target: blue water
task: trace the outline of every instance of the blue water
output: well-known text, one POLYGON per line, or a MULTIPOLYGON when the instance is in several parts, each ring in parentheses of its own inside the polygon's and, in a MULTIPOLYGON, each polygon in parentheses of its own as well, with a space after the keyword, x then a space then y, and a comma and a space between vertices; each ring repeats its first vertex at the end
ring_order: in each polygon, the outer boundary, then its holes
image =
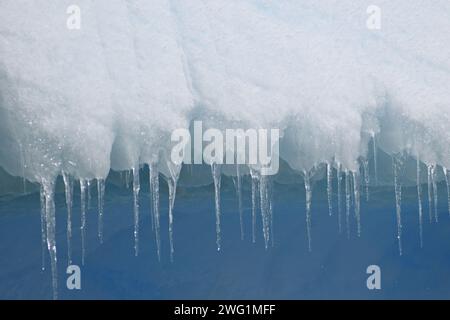
MULTIPOLYGON (((134 257, 132 190, 110 184, 106 185, 104 244, 100 245, 97 238, 96 192, 93 187, 91 208, 88 214, 87 264, 82 268, 82 289, 71 291, 66 288, 66 212, 63 191, 56 195, 59 295, 61 299, 331 299, 347 299, 450 298, 450 219, 448 215, 445 185, 439 184, 439 223, 429 223, 426 190, 424 185, 424 248, 420 250, 416 188, 403 188, 403 256, 399 256, 396 235, 394 188, 371 188, 369 203, 361 196, 362 234, 358 239, 352 210, 351 238, 347 240, 343 218, 344 232, 339 235, 337 221, 337 197, 334 192, 334 215, 329 217, 324 182, 313 185, 312 224, 312 252, 308 253, 306 237, 304 191, 303 184, 274 185, 274 247, 265 250, 262 235, 261 219, 258 215, 257 244, 251 244, 251 198, 248 180, 244 181, 243 191, 246 239, 241 242, 236 194, 231 180, 223 177, 222 200, 222 251, 217 253, 215 239, 214 193, 212 186, 193 188, 179 188, 175 205, 175 262, 170 264, 167 225, 167 187, 161 178, 161 216, 162 262, 157 261, 155 242, 150 223, 148 185, 143 183, 140 198, 141 209, 140 256, 134 257), (366 267, 374 264, 381 267, 381 290, 368 290, 366 286, 366 267)), ((51 299, 51 280, 48 259, 46 271, 41 270, 40 217, 39 194, 0 197, 0 299, 51 299)), ((73 222, 73 264, 81 264, 80 215, 79 191, 76 189, 73 222)))

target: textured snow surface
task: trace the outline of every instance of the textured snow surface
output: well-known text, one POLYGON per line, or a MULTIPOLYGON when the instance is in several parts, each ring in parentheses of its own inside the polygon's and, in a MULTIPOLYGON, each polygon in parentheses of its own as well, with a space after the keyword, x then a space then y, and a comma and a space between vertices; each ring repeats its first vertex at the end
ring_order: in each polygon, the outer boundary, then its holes
POLYGON ((1 0, 0 5, 0 164, 8 173, 35 181, 52 179, 63 171, 79 179, 105 178, 111 169, 120 170, 136 168, 140 165, 161 162, 160 170, 168 174, 165 164, 170 145, 170 133, 177 128, 188 128, 193 120, 203 120, 206 126, 217 128, 280 128, 283 136, 280 144, 281 156, 295 171, 304 172, 323 162, 341 163, 346 170, 357 171, 360 157, 367 159, 372 136, 376 137, 377 146, 388 154, 406 153, 426 163, 450 168, 450 1, 444 0, 429 2, 416 0, 376 1, 382 12, 380 30, 369 30, 366 25, 368 1, 338 1, 292 0, 280 1, 242 0, 212 1, 190 0, 77 0, 81 13, 81 30, 70 30, 66 28, 67 8, 74 1, 22 0, 1 0))

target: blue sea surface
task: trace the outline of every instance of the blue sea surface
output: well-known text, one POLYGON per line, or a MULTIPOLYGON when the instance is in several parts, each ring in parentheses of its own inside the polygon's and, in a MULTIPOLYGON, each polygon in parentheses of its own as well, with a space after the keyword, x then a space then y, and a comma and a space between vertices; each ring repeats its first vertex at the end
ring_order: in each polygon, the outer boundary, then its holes
MULTIPOLYGON (((370 188, 370 200, 366 203, 363 191, 361 198, 362 235, 358 238, 356 232, 356 222, 352 208, 350 240, 346 236, 345 207, 343 202, 342 221, 343 232, 339 235, 336 186, 333 191, 333 215, 329 217, 325 182, 314 183, 312 209, 312 252, 308 252, 305 217, 305 193, 303 184, 274 185, 274 244, 265 250, 259 211, 256 244, 251 241, 251 197, 249 180, 245 179, 243 186, 245 240, 240 239, 239 217, 236 193, 231 178, 222 177, 222 249, 219 253, 216 248, 216 237, 213 186, 178 188, 174 213, 174 231, 175 259, 170 263, 168 233, 168 193, 165 181, 160 178, 162 261, 158 262, 150 217, 148 184, 143 183, 140 196, 140 255, 134 256, 132 191, 107 182, 104 215, 104 243, 100 245, 97 236, 97 212, 96 193, 93 189, 91 207, 88 213, 86 265, 81 266, 80 213, 80 192, 76 189, 73 217, 73 263, 81 267, 81 290, 69 290, 66 286, 67 273, 66 210, 64 195, 60 188, 56 195, 56 203, 59 299, 415 299, 450 299, 450 222, 445 184, 439 184, 439 223, 429 223, 426 190, 424 185, 424 248, 420 249, 417 196, 415 187, 403 188, 402 214, 403 224, 403 256, 398 252, 394 191, 392 187, 370 188), (381 269, 381 290, 368 290, 366 268, 371 265, 378 265, 381 269)), ((0 299, 52 299, 51 278, 48 256, 45 271, 41 271, 41 247, 39 194, 35 193, 0 197, 0 299)))

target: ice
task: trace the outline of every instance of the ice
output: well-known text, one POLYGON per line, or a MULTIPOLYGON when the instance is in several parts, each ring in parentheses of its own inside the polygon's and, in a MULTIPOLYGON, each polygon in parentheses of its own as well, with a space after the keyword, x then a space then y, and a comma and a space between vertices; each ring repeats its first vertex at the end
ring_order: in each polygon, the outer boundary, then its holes
POLYGON ((326 167, 327 173, 327 197, 328 201, 329 215, 332 216, 332 175, 332 167, 330 163, 328 161, 327 163, 327 169, 326 167))
POLYGON ((46 230, 46 206, 45 195, 43 185, 41 185, 40 188, 40 199, 41 209, 40 213, 41 231, 41 253, 42 259, 41 268, 43 272, 45 270, 46 252, 46 245, 47 241, 46 230))
POLYGON ((68 265, 72 265, 72 247, 71 243, 72 235, 72 218, 73 196, 73 179, 67 173, 63 172, 62 174, 65 187, 65 193, 67 212, 67 249, 68 261, 68 265))
POLYGON ((337 163, 337 183, 338 203, 338 230, 340 234, 342 231, 342 189, 342 167, 340 163, 337 163))
POLYGON ((58 289, 57 266, 57 253, 55 236, 56 230, 55 204, 54 199, 54 181, 50 180, 42 180, 42 184, 45 201, 45 210, 46 232, 47 246, 49 254, 50 260, 52 281, 53 299, 57 299, 58 295, 58 289))
MULTIPOLYGON (((105 183, 104 179, 97 179, 97 183, 98 207, 98 236, 100 243, 103 243, 103 224, 104 206, 105 184, 105 183)), ((88 204, 89 202, 90 194, 88 190, 88 204)), ((88 189, 89 191, 89 186, 90 184, 88 180, 88 182, 88 189)), ((89 209, 89 204, 88 207, 89 209)))
POLYGON ((346 209, 346 224, 347 238, 350 238, 350 217, 351 197, 351 189, 350 172, 346 169, 344 174, 345 176, 345 189, 346 209))
POLYGON ((448 206, 449 216, 450 214, 450 170, 443 168, 444 173, 446 182, 447 189, 448 201, 448 206))
POLYGON ((215 205, 216 227, 216 239, 217 251, 221 251, 221 217, 220 200, 221 178, 221 168, 219 164, 213 163, 211 166, 213 181, 214 179, 214 185, 215 205))
POLYGON ((158 166, 155 162, 150 165, 150 184, 149 182, 151 193, 151 213, 152 217, 151 217, 153 229, 154 229, 156 244, 158 260, 161 261, 161 251, 160 228, 160 220, 159 197, 159 175, 158 166))
POLYGON ((241 240, 244 240, 245 233, 244 230, 244 219, 243 215, 242 198, 242 177, 240 171, 240 164, 236 165, 236 176, 233 180, 236 188, 237 197, 238 201, 238 208, 239 214, 240 226, 241 240))
POLYGON ((250 170, 251 176, 251 191, 252 211, 252 242, 256 244, 256 220, 257 200, 258 186, 259 180, 257 174, 254 170, 250 170))
POLYGON ((85 263, 86 249, 86 230, 87 226, 86 221, 87 223, 86 210, 86 197, 87 181, 83 179, 79 180, 80 186, 80 196, 81 218, 81 223, 80 227, 81 235, 82 261, 82 265, 86 264, 85 263))
POLYGON ((312 249, 312 245, 311 224, 311 208, 312 194, 310 178, 310 173, 305 171, 304 174, 305 195, 306 213, 306 229, 307 233, 308 249, 311 253, 312 249))
MULTIPOLYGON (((167 179, 169 190, 169 231, 170 253, 170 258, 173 263, 174 259, 174 253, 173 232, 173 223, 174 219, 173 212, 175 202, 177 186, 178 181, 181 169, 181 164, 174 164, 171 162, 167 162, 169 172, 169 176, 167 179)), ((219 192, 220 194, 220 189, 219 192)))
POLYGON ((355 215, 357 223, 357 234, 359 238, 361 235, 361 226, 360 205, 360 177, 358 172, 352 172, 353 181, 354 201, 354 205, 355 215))
POLYGON ((395 155, 392 159, 393 163, 394 179, 395 197, 396 205, 397 232, 398 246, 399 250, 399 254, 402 255, 403 251, 402 246, 402 229, 401 208, 402 192, 402 188, 400 180, 400 174, 401 168, 403 164, 401 159, 395 155))
POLYGON ((139 167, 132 169, 133 177, 133 201, 134 223, 134 244, 135 256, 138 256, 139 252, 139 231, 140 223, 139 218, 140 220, 139 213, 139 200, 140 184, 139 167))
POLYGON ((423 245, 423 215, 422 198, 422 194, 421 179, 420 161, 418 157, 417 159, 417 180, 416 178, 417 186, 418 203, 419 217, 419 232, 420 246, 422 249, 423 245))
MULTIPOLYGON (((327 165, 326 181, 329 212, 332 213, 332 165, 337 171, 337 218, 340 232, 345 222, 350 236, 350 208, 353 202, 359 230, 361 189, 369 196, 369 186, 389 186, 401 191, 401 182, 415 183, 418 173, 406 169, 395 180, 389 157, 402 154, 427 166, 429 220, 438 218, 438 184, 444 177, 449 184, 449 174, 436 174, 438 167, 450 168, 450 137, 448 127, 450 120, 450 62, 447 55, 450 50, 450 3, 446 0, 435 0, 432 5, 420 0, 376 1, 383 11, 381 30, 369 30, 366 26, 367 3, 349 0, 321 2, 313 0, 262 1, 144 0, 79 0, 82 21, 80 30, 67 30, 67 1, 48 1, 2 0, 0 4, 0 167, 10 175, 22 178, 21 189, 33 192, 32 183, 55 181, 61 174, 80 182, 82 225, 82 254, 84 263, 86 232, 86 213, 90 206, 90 180, 107 181, 111 171, 123 172, 127 188, 142 166, 151 163, 152 221, 160 258, 158 174, 166 176, 169 186, 169 233, 171 256, 173 260, 173 211, 178 179, 182 164, 165 168, 172 146, 170 136, 175 129, 192 127, 193 121, 203 121, 206 128, 280 129, 279 156, 295 180, 304 173, 307 196, 311 197, 312 170, 327 165), (356 175, 362 158, 364 172, 364 187, 356 175), (343 223, 345 200, 346 219, 343 223)), ((263 217, 264 240, 273 239, 273 210, 269 182, 257 176, 255 166, 251 179, 252 213, 252 241, 256 242, 256 214, 259 205, 263 217)), ((138 236, 138 184, 133 182, 136 248, 138 236)), ((102 241, 103 192, 99 192, 99 237, 102 241)), ((214 175, 215 199, 219 198, 220 174, 214 175)), ((0 179, 2 190, 12 188, 6 180, 0 179)), ((310 227, 310 204, 307 200, 307 223, 310 227)), ((242 206, 238 190, 239 215, 242 222, 242 206)), ((237 180, 250 169, 244 164, 237 180)), ((42 227, 52 223, 42 214, 42 227)), ((223 170, 223 174, 236 176, 235 170, 223 170)), ((42 205, 42 211, 51 213, 52 209, 42 205)), ((419 201, 422 193, 421 186, 417 186, 419 201)), ((70 243, 70 217, 67 226, 70 243)), ((41 239, 49 240, 43 231, 41 239)))

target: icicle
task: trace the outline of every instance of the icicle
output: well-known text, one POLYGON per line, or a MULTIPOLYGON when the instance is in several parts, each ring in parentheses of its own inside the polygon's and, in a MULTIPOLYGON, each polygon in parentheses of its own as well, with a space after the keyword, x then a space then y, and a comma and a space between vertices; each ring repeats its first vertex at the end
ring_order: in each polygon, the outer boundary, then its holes
POLYGON ((374 133, 372 135, 373 149, 374 167, 374 171, 375 185, 378 185, 378 174, 377 157, 377 152, 376 137, 374 133))
POLYGON ((359 174, 358 172, 354 172, 352 173, 353 177, 353 181, 354 201, 354 205, 355 215, 357 223, 357 234, 359 238, 361 235, 361 226, 360 205, 360 179, 359 174))
POLYGON ((340 163, 338 163, 337 166, 337 183, 338 203, 338 229, 339 233, 342 233, 342 194, 341 190, 342 174, 342 168, 340 163))
POLYGON ((151 227, 152 232, 153 231, 155 231, 155 225, 154 227, 155 221, 153 206, 153 194, 152 175, 152 164, 149 164, 149 190, 150 208, 151 227))
POLYGON ((367 203, 369 200, 369 189, 370 179, 369 168, 369 164, 368 159, 363 159, 362 161, 363 165, 364 175, 364 179, 366 198, 367 203))
POLYGON ((25 157, 23 149, 22 143, 19 143, 20 155, 21 164, 22 172, 22 178, 23 190, 23 194, 26 194, 27 190, 26 189, 26 183, 25 172, 26 166, 25 161, 25 157))
POLYGON ((393 157, 394 180, 395 193, 396 203, 396 207, 397 229, 397 235, 399 251, 399 254, 402 255, 402 242, 401 240, 402 232, 401 207, 401 202, 402 192, 401 185, 399 179, 399 171, 402 164, 400 159, 393 157))
POLYGON ((273 184, 272 179, 269 179, 269 186, 268 191, 269 189, 269 194, 268 199, 269 197, 269 206, 270 226, 270 234, 271 244, 273 248, 275 244, 274 235, 274 222, 273 199, 273 184))
POLYGON ((41 226, 41 249, 42 261, 41 268, 43 272, 45 270, 46 252, 47 248, 46 225, 46 210, 45 195, 43 186, 41 184, 40 191, 40 200, 41 210, 40 214, 41 226))
POLYGON ((87 180, 87 209, 88 213, 91 208, 91 181, 89 180, 87 180))
POLYGON ((305 196, 306 210, 306 225, 307 229, 308 249, 310 253, 312 251, 311 238, 311 208, 312 194, 310 180, 310 176, 309 172, 305 171, 304 172, 305 196))
POLYGON ((327 164, 327 192, 328 204, 329 214, 331 217, 332 213, 332 167, 330 163, 328 161, 327 164))
POLYGON ((429 214, 429 218, 430 224, 432 221, 432 215, 433 217, 432 210, 432 180, 431 175, 432 177, 431 169, 431 165, 428 165, 427 168, 427 176, 428 194, 428 204, 429 214))
POLYGON ((264 175, 260 175, 260 189, 259 187, 260 194, 260 205, 262 221, 263 229, 263 235, 265 243, 265 248, 268 249, 268 246, 270 238, 270 218, 269 214, 270 214, 269 210, 270 203, 269 205, 268 190, 268 177, 264 175))
POLYGON ((42 180, 43 190, 44 188, 45 204, 46 228, 47 242, 47 246, 51 262, 52 283, 53 295, 53 299, 56 300, 58 296, 57 261, 56 243, 55 234, 56 223, 55 214, 54 191, 54 182, 52 181, 42 180))
POLYGON ((351 194, 350 175, 348 169, 345 169, 345 185, 346 205, 346 223, 347 237, 350 238, 350 214, 351 198, 351 194))
POLYGON ((240 165, 236 163, 236 177, 235 182, 237 195, 238 201, 238 208, 239 212, 240 224, 241 240, 244 240, 244 224, 243 217, 242 196, 242 178, 240 174, 240 165))
POLYGON ((130 184, 130 172, 131 171, 127 170, 125 172, 125 184, 127 189, 129 188, 130 184))
POLYGON ((181 164, 175 165, 168 161, 168 165, 171 177, 167 180, 169 188, 169 231, 170 253, 170 258, 173 263, 174 258, 174 254, 173 231, 173 210, 175 201, 177 185, 178 180, 181 168, 181 164))
POLYGON ((444 172, 444 174, 446 182, 448 198, 448 206, 449 216, 450 214, 450 170, 443 168, 444 172))
POLYGON ((139 201, 140 183, 139 170, 139 166, 136 167, 132 169, 133 177, 133 194, 134 222, 134 237, 135 243, 134 247, 135 251, 135 256, 138 256, 139 252, 139 201))
POLYGON ((257 200, 258 184, 259 179, 257 174, 255 170, 250 170, 251 176, 251 181, 252 201, 252 242, 256 244, 256 213, 257 207, 256 209, 257 204, 257 200))
POLYGON ((154 221, 153 223, 155 234, 156 243, 158 260, 161 261, 161 257, 160 250, 161 252, 160 235, 160 223, 159 200, 159 173, 158 168, 156 163, 150 164, 150 184, 151 188, 152 208, 152 218, 154 221))
POLYGON ((217 250, 220 251, 221 249, 221 219, 220 202, 220 198, 221 176, 221 168, 219 164, 213 163, 211 166, 212 174, 214 182, 215 196, 215 204, 216 226, 216 238, 217 250))
POLYGON ((80 179, 80 199, 81 205, 80 203, 81 211, 81 225, 80 229, 81 233, 82 251, 82 264, 83 266, 85 262, 86 248, 86 192, 87 184, 86 180, 82 179, 80 179))
POLYGON ((420 178, 420 161, 418 156, 417 161, 417 192, 418 198, 419 218, 419 231, 420 247, 423 248, 423 217, 422 198, 422 194, 420 178))
POLYGON ((66 173, 63 170, 62 174, 65 187, 65 195, 67 211, 67 249, 68 261, 68 265, 72 265, 72 249, 71 245, 72 233, 72 218, 73 196, 73 181, 71 177, 66 173))
POLYGON ((435 222, 437 223, 439 219, 438 218, 438 193, 436 179, 436 165, 432 165, 431 168, 431 176, 433 192, 434 204, 434 212, 435 222))
MULTIPOLYGON (((97 179, 97 184, 98 204, 98 237, 101 244, 103 243, 103 225, 104 205, 105 184, 105 179, 97 179)), ((89 186, 88 185, 88 190, 89 190, 89 186)))

